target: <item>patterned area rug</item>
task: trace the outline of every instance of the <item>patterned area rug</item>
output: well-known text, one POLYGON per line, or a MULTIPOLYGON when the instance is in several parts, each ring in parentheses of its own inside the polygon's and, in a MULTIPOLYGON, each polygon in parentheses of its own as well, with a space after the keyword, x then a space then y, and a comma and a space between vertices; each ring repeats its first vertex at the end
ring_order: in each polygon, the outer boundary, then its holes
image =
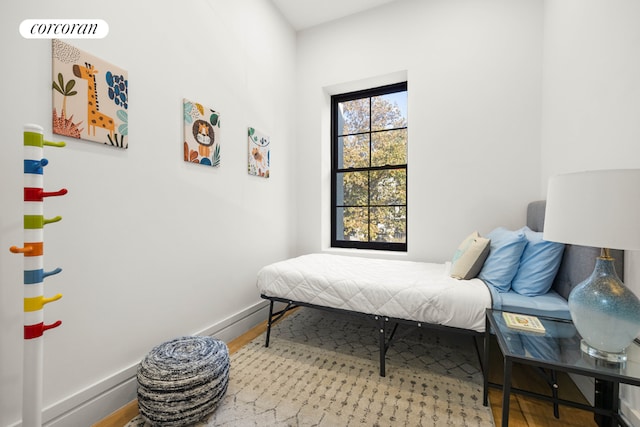
MULTIPOLYGON (((495 426, 490 408, 482 406, 482 376, 472 337, 404 326, 398 329, 395 341, 387 353, 386 377, 379 377, 377 329, 370 320, 307 308, 303 308, 279 322, 272 329, 270 347, 264 348, 264 334, 231 355, 230 381, 226 395, 214 413, 193 426, 388 426, 495 426)), ((125 427, 149 427, 139 415, 129 422, 125 427)))

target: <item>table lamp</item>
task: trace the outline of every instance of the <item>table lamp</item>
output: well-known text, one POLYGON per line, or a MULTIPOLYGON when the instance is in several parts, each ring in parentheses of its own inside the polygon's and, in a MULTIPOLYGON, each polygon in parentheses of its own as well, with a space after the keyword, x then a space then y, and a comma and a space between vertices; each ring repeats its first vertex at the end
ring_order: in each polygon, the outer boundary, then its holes
POLYGON ((550 241, 601 248, 601 254, 596 260, 594 270, 590 277, 572 289, 568 299, 569 308, 574 325, 582 337, 581 350, 594 357, 612 362, 626 362, 626 349, 640 332, 640 299, 624 285, 617 275, 609 249, 640 250, 640 169, 590 171, 558 175, 549 179, 543 238, 550 241))

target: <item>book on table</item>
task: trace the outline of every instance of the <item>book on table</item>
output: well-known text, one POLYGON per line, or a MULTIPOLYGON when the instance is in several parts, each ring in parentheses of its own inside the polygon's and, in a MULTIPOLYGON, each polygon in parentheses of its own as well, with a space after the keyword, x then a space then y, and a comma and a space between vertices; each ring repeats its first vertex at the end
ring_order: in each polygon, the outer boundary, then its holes
POLYGON ((532 332, 539 333, 545 333, 545 329, 540 320, 535 316, 507 312, 503 312, 503 317, 508 327, 516 330, 532 332))

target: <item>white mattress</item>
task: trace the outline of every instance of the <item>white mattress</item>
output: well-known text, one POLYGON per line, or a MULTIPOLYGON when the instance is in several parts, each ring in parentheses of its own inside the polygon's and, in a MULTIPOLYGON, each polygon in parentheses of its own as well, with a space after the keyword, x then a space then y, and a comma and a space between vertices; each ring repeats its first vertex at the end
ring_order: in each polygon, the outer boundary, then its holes
POLYGON ((472 330, 482 332, 485 328, 485 309, 491 307, 491 294, 481 279, 461 280, 453 279, 448 275, 450 264, 373 259, 327 254, 310 254, 268 265, 258 272, 257 286, 261 294, 268 297, 276 297, 328 307, 472 330))

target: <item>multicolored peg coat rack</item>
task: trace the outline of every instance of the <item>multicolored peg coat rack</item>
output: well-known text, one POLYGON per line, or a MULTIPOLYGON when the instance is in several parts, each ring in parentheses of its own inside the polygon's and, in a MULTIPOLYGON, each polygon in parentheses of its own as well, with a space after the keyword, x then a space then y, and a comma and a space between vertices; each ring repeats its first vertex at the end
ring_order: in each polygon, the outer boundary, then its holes
POLYGON ((44 146, 65 147, 64 142, 53 142, 45 141, 43 127, 28 123, 24 128, 24 247, 11 246, 10 252, 24 255, 24 341, 23 364, 23 404, 22 427, 38 427, 42 425, 43 371, 43 333, 62 324, 59 320, 51 324, 44 324, 44 305, 60 299, 63 295, 59 294, 52 297, 44 297, 44 278, 62 272, 60 268, 44 272, 44 226, 62 220, 60 216, 45 220, 43 213, 43 200, 48 197, 65 195, 68 191, 64 189, 54 192, 45 192, 43 188, 44 180, 43 168, 49 163, 43 156, 44 146))

